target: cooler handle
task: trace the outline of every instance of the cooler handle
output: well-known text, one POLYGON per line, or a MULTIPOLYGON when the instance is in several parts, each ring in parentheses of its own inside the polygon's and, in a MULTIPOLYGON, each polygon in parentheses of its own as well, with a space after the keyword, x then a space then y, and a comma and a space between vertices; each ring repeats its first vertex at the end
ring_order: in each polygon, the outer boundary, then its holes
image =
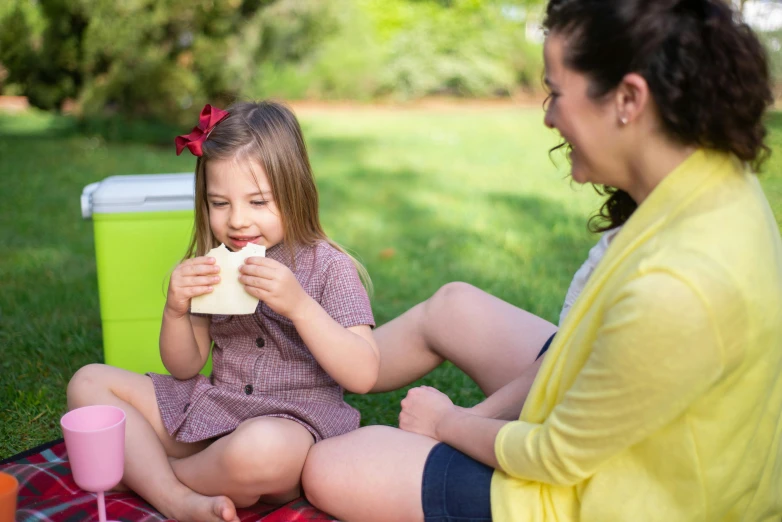
POLYGON ((83 190, 81 197, 81 210, 83 219, 91 219, 92 215, 92 194, 100 187, 100 182, 88 184, 83 190))

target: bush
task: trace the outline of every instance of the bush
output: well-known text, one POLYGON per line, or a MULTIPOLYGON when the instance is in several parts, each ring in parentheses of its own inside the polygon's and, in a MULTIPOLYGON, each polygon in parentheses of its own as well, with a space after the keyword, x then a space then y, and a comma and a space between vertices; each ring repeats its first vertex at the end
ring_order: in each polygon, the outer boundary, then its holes
POLYGON ((461 96, 508 96, 516 90, 539 88, 541 45, 525 41, 523 9, 509 10, 510 1, 488 0, 235 0, 166 0, 139 2, 48 0, 44 2, 6 0, 0 7, 0 89, 28 96, 33 105, 47 109, 59 109, 66 100, 74 100, 83 117, 121 116, 191 123, 195 109, 207 101, 223 105, 239 97, 265 97, 338 99, 413 98, 441 94, 461 96))
POLYGON ((396 0, 332 0, 317 11, 310 5, 309 13, 318 17, 321 29, 317 43, 307 36, 306 23, 286 24, 292 7, 282 8, 295 0, 286 0, 263 12, 264 23, 274 31, 274 38, 267 39, 261 57, 262 62, 246 93, 257 96, 275 95, 289 98, 354 99, 369 99, 389 96, 401 99, 412 99, 430 95, 444 94, 469 97, 482 96, 506 96, 518 89, 538 89, 542 67, 541 45, 525 41, 525 19, 506 16, 506 4, 474 0, 455 0, 451 2, 396 0), (296 42, 306 37, 310 43, 294 55, 284 53, 290 42, 296 42))

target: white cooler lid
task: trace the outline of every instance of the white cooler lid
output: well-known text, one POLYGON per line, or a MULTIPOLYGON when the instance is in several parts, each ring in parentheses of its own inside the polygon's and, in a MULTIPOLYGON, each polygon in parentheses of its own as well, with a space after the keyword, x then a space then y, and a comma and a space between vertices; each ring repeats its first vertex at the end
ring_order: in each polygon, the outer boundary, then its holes
POLYGON ((85 186, 81 195, 81 205, 83 218, 88 219, 94 214, 147 212, 183 210, 192 210, 194 206, 194 173, 180 173, 178 174, 129 175, 110 176, 100 182, 85 186))

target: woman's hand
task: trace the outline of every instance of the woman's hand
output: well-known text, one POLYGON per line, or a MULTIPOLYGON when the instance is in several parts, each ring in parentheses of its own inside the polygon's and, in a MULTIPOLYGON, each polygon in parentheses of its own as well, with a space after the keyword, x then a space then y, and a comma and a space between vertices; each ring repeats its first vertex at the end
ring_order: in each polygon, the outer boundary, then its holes
POLYGON ((456 411, 457 407, 453 403, 448 396, 436 389, 428 386, 424 386, 410 389, 406 397, 401 403, 402 409, 399 416, 399 427, 403 430, 427 436, 440 441, 438 427, 443 418, 448 414, 456 411))
POLYGON ((263 301, 275 312, 291 319, 298 313, 305 308, 306 303, 311 299, 301 286, 290 269, 286 266, 272 259, 264 257, 248 257, 240 268, 241 275, 239 279, 244 286, 247 292, 263 301))
POLYGON ((171 275, 170 279, 165 308, 165 312, 171 314, 176 318, 183 317, 189 312, 191 298, 205 294, 213 291, 212 285, 219 283, 220 279, 219 273, 220 269, 216 264, 215 258, 202 256, 187 260, 178 265, 171 275))

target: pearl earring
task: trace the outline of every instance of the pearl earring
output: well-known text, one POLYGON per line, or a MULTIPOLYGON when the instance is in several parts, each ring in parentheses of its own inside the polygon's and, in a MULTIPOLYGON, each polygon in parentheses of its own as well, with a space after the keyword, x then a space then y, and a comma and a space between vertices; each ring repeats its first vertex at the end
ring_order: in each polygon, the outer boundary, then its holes
POLYGON ((628 122, 628 118, 624 116, 620 118, 620 122, 623 126, 627 124, 628 122))

